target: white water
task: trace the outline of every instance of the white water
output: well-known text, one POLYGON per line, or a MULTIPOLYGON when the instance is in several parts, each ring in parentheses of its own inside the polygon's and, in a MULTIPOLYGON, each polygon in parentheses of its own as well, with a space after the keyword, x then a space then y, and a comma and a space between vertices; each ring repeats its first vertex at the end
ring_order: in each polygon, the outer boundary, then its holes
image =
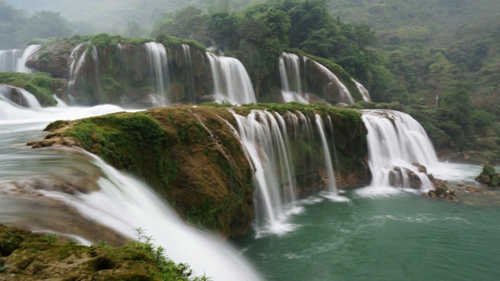
POLYGON ((344 202, 350 201, 345 197, 339 196, 335 180, 334 172, 332 162, 330 151, 326 137, 324 123, 320 115, 315 113, 315 120, 320 137, 322 144, 323 148, 322 148, 325 160, 325 170, 327 178, 325 179, 328 187, 327 191, 322 193, 323 196, 333 201, 344 202))
MULTIPOLYGON (((365 110, 362 117, 368 132, 367 136, 369 153, 369 164, 373 177, 371 186, 377 188, 386 188, 390 186, 389 179, 392 170, 396 167, 405 168, 414 172, 421 180, 423 189, 429 189, 433 186, 424 173, 419 173, 417 168, 411 164, 416 162, 427 167, 428 171, 438 166, 438 161, 432 144, 422 126, 414 119, 410 116, 404 113, 396 111, 365 110)), ((409 188, 409 183, 405 173, 401 173, 403 177, 402 182, 404 188, 409 188)))
POLYGON ((321 140, 323 146, 323 150, 325 161, 325 165, 326 171, 328 178, 326 179, 328 187, 328 190, 336 194, 337 194, 337 189, 334 176, 332 163, 330 151, 328 145, 328 143, 325 136, 325 130, 323 121, 320 115, 319 114, 315 114, 315 119, 318 130, 321 140))
POLYGON ((108 179, 104 178, 99 179, 102 191, 79 196, 83 203, 76 205, 79 210, 87 216, 105 225, 110 226, 115 230, 131 238, 136 238, 135 229, 140 228, 145 229, 147 235, 153 236, 153 243, 164 247, 169 258, 177 262, 188 263, 196 275, 201 275, 205 274, 215 280, 259 280, 258 275, 253 270, 239 255, 232 247, 213 236, 186 226, 169 206, 144 184, 117 171, 104 163, 99 159, 94 159, 107 175, 108 179))
POLYGON ((17 69, 17 63, 20 58, 21 58, 22 54, 21 50, 16 49, 13 49, 9 50, 1 50, 0 53, 0 72, 15 72, 17 69))
POLYGON ((68 93, 70 97, 75 89, 74 88, 76 82, 77 76, 78 76, 81 69, 84 64, 86 55, 85 49, 84 48, 81 52, 80 50, 83 46, 87 46, 88 42, 83 42, 78 45, 74 48, 70 54, 68 62, 68 71, 69 75, 68 84, 68 93))
POLYGON ((363 98, 364 101, 371 101, 371 98, 368 90, 360 83, 353 79, 352 80, 356 85, 363 98))
POLYGON ((282 95, 285 102, 293 102, 308 103, 307 99, 307 95, 302 92, 302 89, 300 73, 300 59, 298 55, 284 52, 280 58, 279 63, 279 70, 282 88, 282 95))
MULTIPOLYGON (((262 280, 230 245, 213 236, 186 226, 175 214, 170 207, 144 184, 110 167, 94 156, 81 157, 83 152, 76 153, 66 149, 27 149, 25 143, 30 140, 40 139, 44 134, 40 131, 50 122, 56 120, 69 120, 115 112, 124 110, 118 106, 103 105, 90 108, 76 107, 60 107, 32 109, 15 106, 0 99, 0 160, 0 186, 7 187, 6 192, 0 192, 0 223, 11 223, 22 225, 35 222, 33 208, 53 199, 59 202, 54 208, 50 205, 44 206, 44 210, 53 209, 43 213, 44 221, 50 221, 50 217, 57 218, 72 216, 66 212, 67 207, 74 208, 80 213, 83 219, 105 225, 130 238, 136 238, 136 229, 140 227, 146 231, 145 235, 152 236, 154 244, 163 246, 168 257, 175 261, 189 264, 196 275, 206 275, 214 280, 262 280), (65 168, 67 164, 57 161, 83 161, 99 169, 101 177, 98 181, 101 190, 87 194, 76 193, 72 195, 54 190, 38 190, 34 191, 44 195, 45 200, 37 200, 35 206, 29 197, 23 201, 18 195, 9 195, 12 186, 9 181, 22 188, 30 188, 26 183, 33 179, 40 180, 47 176, 64 179, 65 170, 74 171, 65 168), (68 206, 61 211, 57 206, 68 206)), ((84 234, 61 231, 56 232, 75 237, 86 243, 92 242, 84 234)), ((44 232, 51 232, 49 222, 48 227, 36 230, 44 232)), ((92 228, 80 232, 94 232, 92 228)), ((75 217, 74 222, 81 221, 81 218, 75 217)))
POLYGON ((304 57, 306 61, 307 60, 311 61, 328 79, 329 83, 323 86, 324 91, 333 91, 333 89, 338 89, 333 95, 337 97, 337 103, 345 103, 350 105, 354 104, 354 100, 352 96, 345 85, 340 81, 336 75, 331 72, 328 68, 317 62, 304 57))
POLYGON ((25 50, 21 58, 18 60, 16 70, 17 72, 28 73, 33 73, 34 71, 26 66, 27 61, 34 53, 40 49, 41 45, 29 45, 25 50))
POLYGON ((191 103, 196 103, 195 83, 194 79, 193 64, 191 58, 191 51, 189 45, 183 44, 182 45, 185 60, 186 72, 188 84, 186 85, 187 87, 187 95, 188 95, 186 100, 190 102, 191 103))
POLYGON ((168 67, 167 52, 164 46, 160 43, 153 42, 149 42, 144 45, 148 54, 150 70, 154 78, 154 87, 157 95, 163 98, 159 101, 161 106, 165 106, 170 104, 167 94, 167 90, 170 85, 168 67))
POLYGON ((292 168, 291 157, 284 121, 281 116, 266 111, 258 110, 252 110, 250 114, 246 117, 233 113, 238 124, 238 128, 241 141, 243 145, 246 149, 255 167, 254 178, 254 183, 256 187, 255 198, 256 204, 262 204, 262 206, 256 206, 256 228, 258 236, 267 233, 283 234, 293 230, 294 226, 286 223, 287 213, 298 211, 296 210, 289 210, 288 207, 293 208, 295 201, 295 175, 292 168))
POLYGON ((103 101, 102 92, 102 86, 100 72, 99 62, 99 58, 97 48, 93 45, 92 52, 92 58, 94 69, 93 76, 94 74, 93 92, 95 97, 96 97, 100 105, 103 101))
POLYGON ((14 89, 18 91, 21 95, 23 100, 27 107, 32 108, 41 108, 41 106, 35 96, 24 89, 21 88, 8 85, 0 85, 0 94, 1 98, 6 100, 11 101, 11 93, 12 89, 14 89))
POLYGON ((232 104, 241 104, 256 103, 256 97, 249 75, 241 62, 235 58, 225 57, 219 57, 209 52, 207 52, 212 74, 214 87, 214 96, 220 97, 218 102, 228 102, 232 104))
POLYGON ((55 100, 56 98, 57 103, 56 107, 58 107, 65 108, 69 106, 62 100, 57 97, 57 95, 54 95, 55 100))

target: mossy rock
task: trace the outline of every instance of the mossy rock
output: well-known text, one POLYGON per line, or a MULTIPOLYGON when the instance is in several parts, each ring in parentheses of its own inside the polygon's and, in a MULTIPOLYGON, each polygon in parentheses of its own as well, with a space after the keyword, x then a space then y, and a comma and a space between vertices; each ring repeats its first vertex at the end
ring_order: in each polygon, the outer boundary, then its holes
POLYGON ((495 168, 491 165, 488 164, 483 167, 483 173, 489 176, 495 176, 496 174, 495 168))
POLYGON ((498 175, 494 175, 496 176, 491 177, 491 185, 495 187, 495 186, 499 186, 500 184, 500 179, 498 175))
POLYGON ((436 195, 441 196, 439 195, 444 195, 446 194, 448 189, 447 186, 443 184, 444 185, 441 185, 435 188, 435 191, 436 195))
POLYGON ((177 264, 165 257, 163 253, 150 244, 135 241, 131 241, 118 247, 114 247, 102 241, 89 247, 83 246, 77 241, 73 239, 61 238, 54 234, 38 234, 0 224, 0 243, 2 250, 2 257, 0 261, 0 280, 21 280, 25 281, 52 280, 57 276, 56 280, 112 280, 135 281, 178 280, 183 281, 194 280, 198 281, 206 279, 190 276, 189 266, 184 264, 177 264))

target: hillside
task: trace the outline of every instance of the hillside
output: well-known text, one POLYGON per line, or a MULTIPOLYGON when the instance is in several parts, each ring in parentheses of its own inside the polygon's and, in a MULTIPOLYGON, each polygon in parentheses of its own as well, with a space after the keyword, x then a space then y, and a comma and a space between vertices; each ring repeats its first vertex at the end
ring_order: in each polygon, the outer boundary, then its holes
POLYGON ((482 0, 475 1, 469 0, 449 0, 443 1, 436 0, 414 1, 388 0, 358 0, 354 1, 338 0, 328 0, 333 14, 353 24, 368 24, 381 38, 381 44, 393 44, 397 42, 395 36, 402 41, 412 41, 425 42, 434 47, 444 47, 457 41, 468 40, 476 38, 481 38, 498 29, 500 13, 500 1, 482 0))
MULTIPOLYGON (((75 23, 75 29, 79 30, 78 23, 82 29, 87 28, 92 30, 88 33, 106 32, 114 34, 117 33, 123 33, 127 28, 127 23, 132 22, 136 22, 143 33, 148 33, 151 26, 162 14, 175 11, 188 5, 190 5, 200 8, 205 9, 217 2, 230 2, 228 1, 196 0, 189 0, 185 1, 179 0, 105 0, 107 1, 93 0, 82 1, 74 0, 7 0, 6 2, 17 8, 24 10, 31 14, 36 11, 46 10, 61 13, 61 15, 69 21, 75 23)), ((231 8, 238 9, 248 4, 258 2, 254 0, 246 1, 237 0, 239 1, 231 1, 231 8)), ((142 36, 147 36, 147 34, 143 34, 142 36)))

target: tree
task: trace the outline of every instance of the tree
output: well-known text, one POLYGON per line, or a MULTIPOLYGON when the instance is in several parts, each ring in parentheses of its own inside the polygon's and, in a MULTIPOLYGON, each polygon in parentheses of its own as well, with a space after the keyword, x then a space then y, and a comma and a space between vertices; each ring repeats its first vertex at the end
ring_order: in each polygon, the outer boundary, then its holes
POLYGON ((20 29, 25 23, 27 19, 24 12, 20 10, 14 8, 2 0, 0 0, 0 49, 7 49, 18 48, 21 42, 18 40, 17 35, 20 29))
POLYGON ((162 16, 154 25, 152 35, 154 37, 161 35, 168 35, 181 38, 195 40, 203 43, 207 43, 207 29, 208 27, 207 18, 201 10, 192 6, 188 6, 173 14, 169 13, 162 16))
POLYGON ((451 111, 454 117, 454 119, 465 131, 469 130, 471 112, 472 110, 472 106, 470 96, 472 85, 470 82, 462 80, 454 80, 449 84, 446 92, 442 100, 442 105, 451 111))
POLYGON ((127 23, 127 28, 126 35, 132 37, 140 37, 144 34, 142 34, 142 30, 138 23, 135 21, 130 21, 128 22, 127 23))
POLYGON ((60 13, 58 13, 47 11, 37 11, 28 19, 25 25, 21 29, 18 34, 19 38, 24 42, 26 42, 32 39, 41 39, 50 38, 65 37, 71 35, 71 31, 69 22, 65 19, 60 16, 60 13))

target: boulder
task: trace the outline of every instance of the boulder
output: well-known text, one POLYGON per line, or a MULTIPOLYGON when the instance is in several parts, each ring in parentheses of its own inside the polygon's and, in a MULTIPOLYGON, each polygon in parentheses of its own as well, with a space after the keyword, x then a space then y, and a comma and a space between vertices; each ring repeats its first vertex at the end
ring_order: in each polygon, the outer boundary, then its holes
POLYGON ((419 172, 422 173, 426 174, 427 176, 427 168, 425 166, 415 162, 411 164, 416 167, 417 167, 419 172))
POLYGON ((495 176, 496 175, 496 171, 495 171, 494 167, 488 164, 484 165, 483 169, 483 173, 491 177, 491 176, 495 176))
POLYGON ((472 193, 477 193, 481 190, 478 187, 469 185, 469 186, 466 187, 466 190, 472 193))
POLYGON ((483 169, 481 173, 475 179, 475 180, 484 185, 491 187, 495 187, 500 185, 500 178, 496 172, 494 167, 488 164, 487 164, 483 166, 483 169))

